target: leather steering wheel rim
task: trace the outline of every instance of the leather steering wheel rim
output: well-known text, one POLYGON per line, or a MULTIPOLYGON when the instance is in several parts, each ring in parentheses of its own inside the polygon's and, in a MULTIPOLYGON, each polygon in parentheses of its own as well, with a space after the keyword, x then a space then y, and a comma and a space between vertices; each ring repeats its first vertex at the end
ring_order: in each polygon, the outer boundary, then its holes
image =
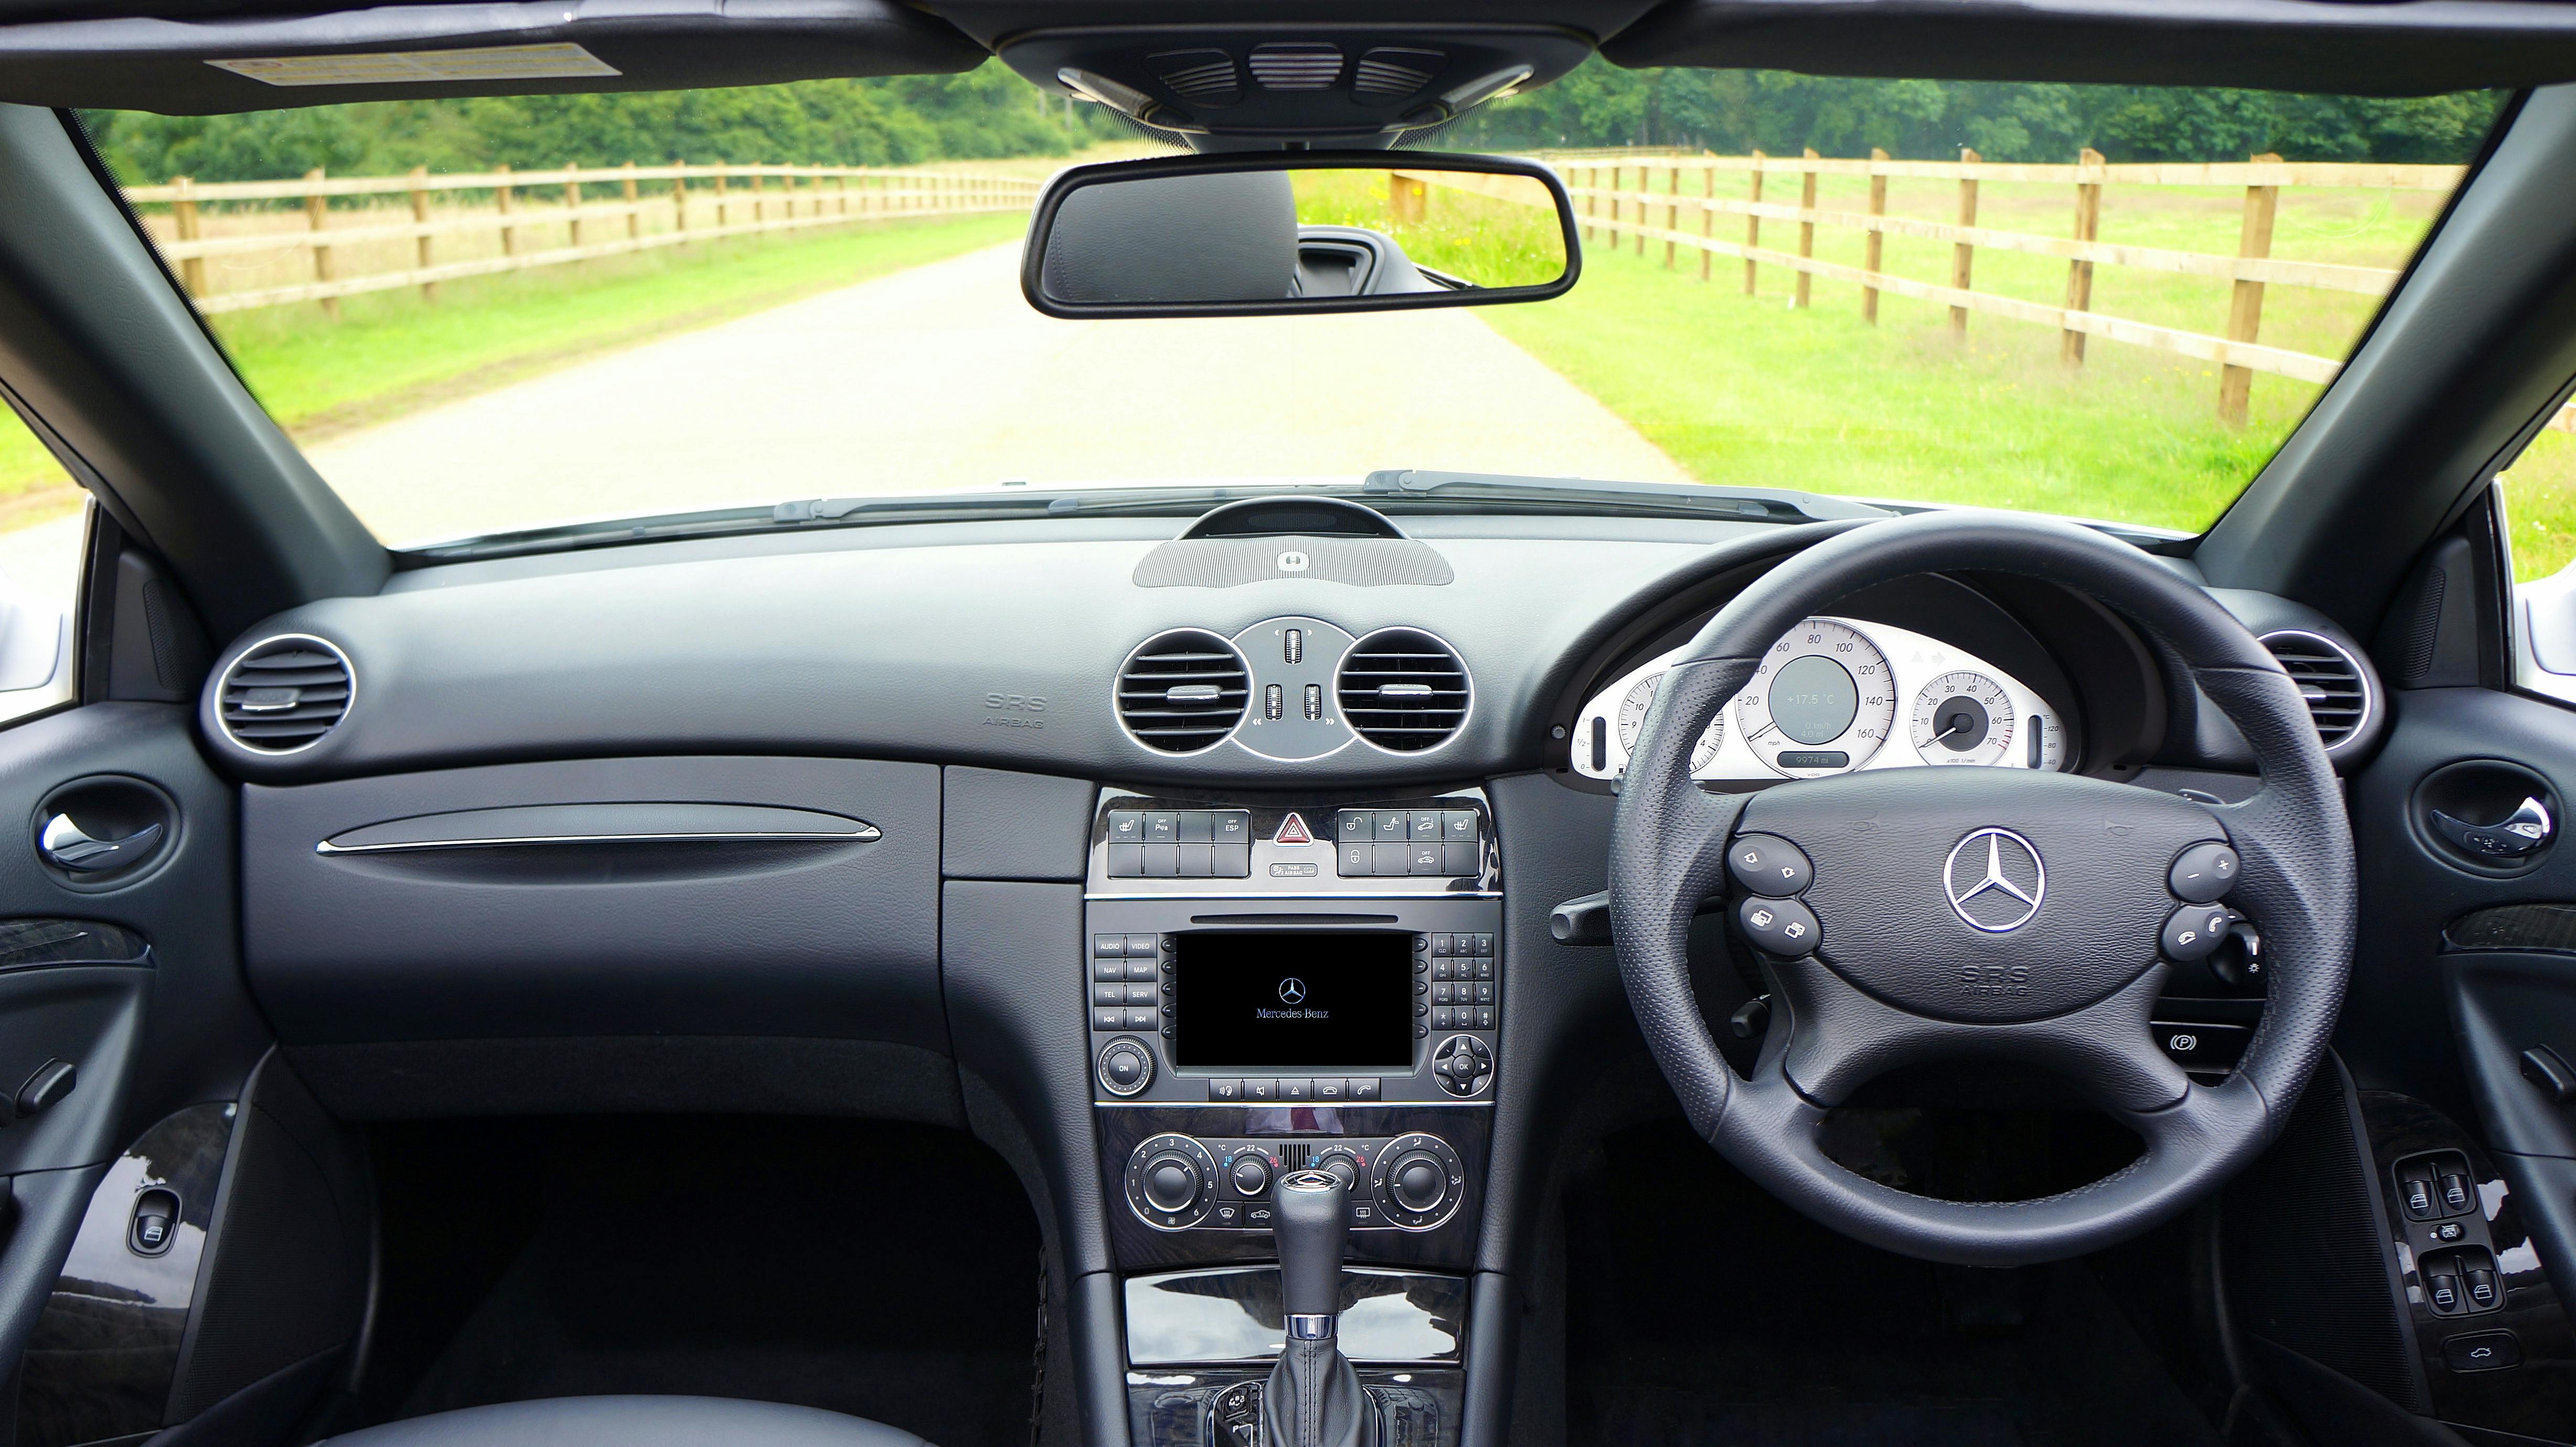
POLYGON ((1712 619, 1664 678, 1634 748, 1613 821, 1607 882, 1622 980, 1647 1043, 1696 1131, 1737 1168, 1819 1223, 1894 1252, 1962 1265, 2016 1265, 2080 1255, 2136 1234, 2181 1211, 2254 1159, 2277 1135, 2328 1045, 2349 976, 2356 874, 2342 795, 2304 702, 2270 652, 2204 591, 2142 552, 2070 523, 1958 511, 1873 522, 1803 550, 1748 586, 1712 619), (2245 734, 2263 781, 2246 802, 2216 807, 2105 779, 2008 769, 1898 769, 1782 783, 1756 794, 1709 795, 1689 775, 1690 748, 1713 717, 1741 691, 1775 641, 1840 597, 1890 578, 1940 570, 2020 574, 2086 592, 2173 647, 2197 685, 2245 734), (2003 1203, 1948 1202, 1903 1192, 1852 1173, 1825 1156, 1817 1139, 1826 1111, 1875 1074, 1923 1059, 2007 1058, 2064 1074, 2146 1142, 2145 1154, 2106 1178, 2054 1197, 2003 1203), (2234 1073, 2217 1086, 2194 1083, 2153 1044, 2147 1018, 2168 968, 2139 927, 2183 905, 2164 890, 2175 850, 2198 840, 2231 842, 2243 864, 2227 902, 2257 922, 2271 969, 2263 1016, 2234 1073), (1806 901, 1820 925, 1812 952, 1796 959, 1762 955, 1773 998, 1772 1024, 1750 1077, 1738 1077, 1720 1054, 1690 985, 1686 939, 1703 900, 1729 886, 1725 851, 1741 830, 1786 836, 1814 860, 1806 901), (2024 925, 1998 932, 1969 918, 1938 861, 1984 828, 2011 831, 2050 872, 2024 925))

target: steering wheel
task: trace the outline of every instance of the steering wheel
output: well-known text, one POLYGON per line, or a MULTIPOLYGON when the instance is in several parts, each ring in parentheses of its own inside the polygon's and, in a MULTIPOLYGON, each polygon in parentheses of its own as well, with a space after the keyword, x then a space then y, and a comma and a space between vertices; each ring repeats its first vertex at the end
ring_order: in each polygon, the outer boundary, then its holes
POLYGON ((1972 513, 1929 513, 1864 525, 1779 564, 1722 608, 1663 679, 1634 748, 1614 817, 1609 858, 1610 917, 1625 989, 1649 1047, 1696 1130, 1730 1162, 1797 1210, 1840 1232, 1899 1253, 1960 1265, 2018 1265, 2085 1254, 2175 1215, 2252 1160, 2278 1133, 2326 1047, 2348 982, 2356 870, 2340 791, 2302 698, 2271 654, 2207 594, 2141 552, 2070 524, 1972 513), (1691 747, 1786 632, 1839 597, 1892 577, 1952 569, 2021 574, 2086 592, 2172 646, 2199 687, 2245 734, 2263 777, 2258 794, 2224 807, 2098 778, 2017 769, 1920 767, 1786 782, 1754 794, 1710 795, 1690 777, 1691 747), (2095 1183, 2041 1200, 1950 1203, 1897 1190, 1844 1169, 1818 1145, 1825 1114, 1867 1081, 1904 1064, 1963 1056, 2013 1061, 2064 1076, 2146 1142, 2137 1160, 2095 1183), (2234 1073, 2216 1086, 2195 1083, 2153 1043, 2149 1015, 2167 971, 2160 942, 2197 907, 2175 893, 2175 862, 2196 844, 2230 845, 2241 862, 2226 900, 2258 923, 2271 969, 2263 1017, 2234 1073), (1754 944, 1772 991, 1771 1023, 1749 1079, 1738 1077, 1719 1053, 1690 985, 1685 944, 1695 913, 1733 879, 1735 923, 1754 944))

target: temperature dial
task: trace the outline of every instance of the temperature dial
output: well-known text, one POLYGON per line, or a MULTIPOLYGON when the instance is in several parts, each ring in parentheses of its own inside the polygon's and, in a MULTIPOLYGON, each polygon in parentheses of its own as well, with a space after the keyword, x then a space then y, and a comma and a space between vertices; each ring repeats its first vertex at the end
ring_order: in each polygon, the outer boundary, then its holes
POLYGON ((1911 723, 1911 742, 1924 763, 1935 765, 1993 765, 2008 758, 2014 742, 2017 722, 2011 699, 2001 684, 1982 673, 1962 670, 1943 674, 1924 686, 1916 695, 1911 723))

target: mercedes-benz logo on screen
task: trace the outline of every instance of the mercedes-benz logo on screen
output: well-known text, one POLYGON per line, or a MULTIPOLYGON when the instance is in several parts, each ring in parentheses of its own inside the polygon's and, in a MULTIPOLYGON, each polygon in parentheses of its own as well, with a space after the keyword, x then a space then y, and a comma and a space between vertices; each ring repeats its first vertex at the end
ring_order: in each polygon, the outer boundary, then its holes
POLYGON ((1988 827, 1971 832, 1957 843, 1945 862, 1944 893, 1955 914, 1972 928, 1989 933, 2007 933, 2028 922, 2038 911, 2045 892, 2045 868, 2037 849, 2025 837, 2004 828, 1988 827))
POLYGON ((1305 1000, 1307 992, 1304 982, 1299 977, 1291 976, 1282 979, 1278 987, 1278 997, 1284 1003, 1292 1006, 1301 1004, 1305 1000))

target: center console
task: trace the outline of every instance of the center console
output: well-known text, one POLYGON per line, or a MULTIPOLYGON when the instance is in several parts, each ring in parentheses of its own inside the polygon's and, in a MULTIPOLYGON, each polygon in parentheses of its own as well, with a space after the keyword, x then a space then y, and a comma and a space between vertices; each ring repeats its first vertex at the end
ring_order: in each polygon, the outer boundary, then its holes
POLYGON ((1463 1375, 1463 1298, 1481 1218, 1493 1102, 1502 1086, 1502 893, 1493 816, 1480 790, 1398 799, 1246 802, 1163 798, 1108 790, 1095 815, 1085 903, 1086 1021, 1113 1250, 1127 1277, 1128 1384, 1135 1441, 1161 1447, 1261 1447, 1241 1439, 1285 1332, 1270 1228, 1279 1180, 1295 1170, 1328 1171, 1347 1187, 1349 1281, 1367 1346, 1352 1353, 1387 1440, 1437 1447, 1455 1442, 1463 1375), (1228 1331, 1208 1330, 1210 1303, 1221 1303, 1228 1331))

